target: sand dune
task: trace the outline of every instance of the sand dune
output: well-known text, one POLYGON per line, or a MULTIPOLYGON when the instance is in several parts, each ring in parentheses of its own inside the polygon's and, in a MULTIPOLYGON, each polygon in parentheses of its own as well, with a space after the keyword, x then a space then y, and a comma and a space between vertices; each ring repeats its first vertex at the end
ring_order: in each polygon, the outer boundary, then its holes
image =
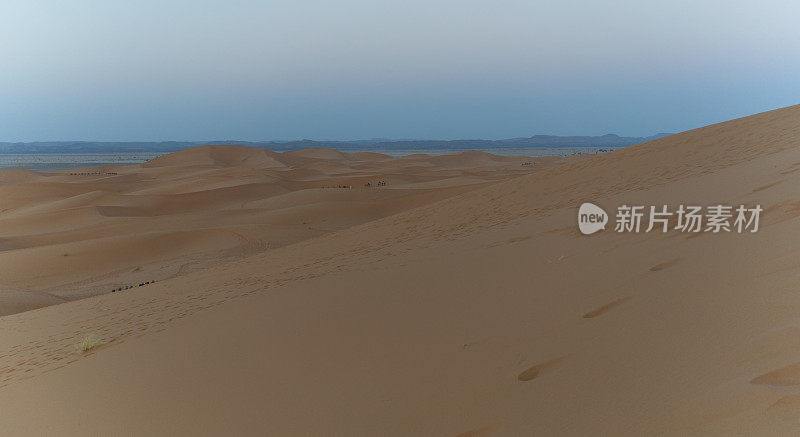
MULTIPOLYGON (((166 279, 328 233, 443 199, 491 183, 545 168, 552 163, 544 159, 534 167, 520 165, 529 158, 484 158, 480 175, 473 169, 454 170, 437 162, 448 158, 393 159, 385 155, 365 153, 349 154, 327 149, 304 150, 282 153, 236 146, 205 146, 166 155, 140 165, 108 167, 45 174, 22 170, 0 171, 0 296, 0 315, 103 293, 135 283, 166 279), (387 186, 374 186, 379 179, 388 181, 387 186)), ((449 157, 458 160, 462 154, 449 157)))
POLYGON ((226 167, 234 166, 238 167, 262 169, 273 168, 286 168, 286 163, 281 158, 281 154, 267 150, 235 146, 204 146, 166 155, 156 158, 141 165, 146 168, 165 167, 176 166, 180 167, 203 166, 226 167))
MULTIPOLYGON (((452 192, 377 214, 358 224, 329 230, 231 262, 200 269, 129 292, 103 295, 0 318, 0 420, 9 434, 87 434, 458 435, 792 435, 800 431, 800 321, 800 266, 796 239, 800 207, 800 105, 673 135, 607 154, 570 160, 519 177, 453 188, 452 192), (608 231, 582 237, 576 227, 577 206, 588 200, 612 212, 620 204, 760 204, 765 208, 759 232, 746 234, 618 233, 608 231), (74 346, 90 331, 108 343, 88 353, 77 353, 74 346)), ((407 185, 427 183, 424 167, 453 179, 503 173, 504 159, 494 171, 469 166, 490 166, 494 158, 469 153, 466 157, 375 159, 378 166, 388 161, 409 161, 407 185), (464 165, 461 177, 446 172, 464 165)), ((240 208, 208 197, 232 224, 248 207, 302 218, 310 192, 295 190, 267 198, 246 200, 240 208)), ((187 225, 176 219, 157 224, 164 233, 187 225)), ((399 196, 414 196, 410 188, 397 188, 399 196)), ((288 177, 284 180, 303 185, 311 181, 288 177)), ((180 218, 196 216, 200 211, 185 211, 180 218)), ((81 232, 71 225, 60 232, 81 232)))

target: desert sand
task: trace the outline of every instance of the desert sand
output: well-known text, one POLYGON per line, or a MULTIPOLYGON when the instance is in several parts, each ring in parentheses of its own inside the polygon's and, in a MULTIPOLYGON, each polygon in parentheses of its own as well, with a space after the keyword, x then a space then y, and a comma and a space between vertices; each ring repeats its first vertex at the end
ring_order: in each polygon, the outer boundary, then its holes
MULTIPOLYGON (((606 154, 565 161, 522 175, 430 199, 336 226, 230 262, 205 266, 132 291, 100 295, 0 318, 0 422, 8 435, 177 434, 224 435, 793 435, 800 432, 800 246, 796 244, 800 211, 800 105, 685 132, 606 154), (620 204, 760 204, 765 208, 758 233, 616 233, 610 230, 586 237, 576 229, 577 207, 587 200, 612 211, 620 204), (106 343, 83 354, 74 346, 90 332, 106 343)), ((39 202, 0 214, 3 226, 27 208, 42 208, 39 235, 47 235, 49 210, 63 227, 53 237, 85 225, 109 214, 85 206, 69 220, 54 202, 105 205, 112 211, 186 211, 196 200, 233 216, 231 223, 253 226, 284 206, 279 197, 246 201, 264 208, 252 223, 238 218, 245 205, 220 193, 160 204, 154 199, 194 192, 182 184, 178 169, 169 181, 139 182, 160 165, 182 168, 190 160, 206 167, 215 154, 199 153, 194 157, 176 155, 142 166, 129 204, 101 190, 39 190, 38 176, 20 172, 4 176, 10 183, 28 185, 39 202)), ((462 172, 454 186, 489 176, 468 174, 473 162, 445 163, 423 156, 424 164, 462 172)), ((275 156, 242 157, 234 152, 228 159, 237 169, 281 164, 275 156)), ((174 233, 200 211, 149 224, 174 233)), ((220 190, 241 177, 208 177, 206 184, 220 190)), ((443 188, 450 182, 409 178, 402 183, 443 188)), ((341 164, 328 161, 302 171, 330 173, 341 164)), ((34 256, 37 270, 48 272, 50 262, 34 256)), ((175 238, 164 250, 196 240, 175 238)))
POLYGON ((396 159, 376 153, 343 153, 328 149, 301 150, 282 153, 235 146, 206 146, 166 155, 140 165, 128 165, 45 173, 17 170, 0 172, 0 316, 105 293, 132 285, 172 278, 357 225, 472 190, 491 183, 540 170, 560 161, 556 158, 501 157, 475 151, 445 156, 418 155, 396 159))

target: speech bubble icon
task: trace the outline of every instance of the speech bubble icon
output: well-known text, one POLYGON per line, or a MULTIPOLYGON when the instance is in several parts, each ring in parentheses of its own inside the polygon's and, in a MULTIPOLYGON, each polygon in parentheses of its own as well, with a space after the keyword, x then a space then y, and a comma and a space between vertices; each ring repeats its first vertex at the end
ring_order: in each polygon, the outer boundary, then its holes
POLYGON ((604 229, 608 221, 608 214, 600 207, 588 202, 581 204, 578 213, 578 225, 582 234, 589 235, 604 229))

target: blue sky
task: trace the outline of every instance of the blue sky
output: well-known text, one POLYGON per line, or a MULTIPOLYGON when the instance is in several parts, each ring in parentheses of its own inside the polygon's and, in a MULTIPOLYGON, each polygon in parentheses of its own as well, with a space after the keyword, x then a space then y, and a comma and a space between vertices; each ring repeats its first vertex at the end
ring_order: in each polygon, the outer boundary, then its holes
POLYGON ((613 133, 636 136, 679 131, 800 102, 800 3, 793 1, 584 1, 450 0, 359 1, 132 0, 38 0, 34 2, 0 0, 0 141, 81 140, 101 141, 410 138, 510 138, 544 133, 590 135, 613 133))

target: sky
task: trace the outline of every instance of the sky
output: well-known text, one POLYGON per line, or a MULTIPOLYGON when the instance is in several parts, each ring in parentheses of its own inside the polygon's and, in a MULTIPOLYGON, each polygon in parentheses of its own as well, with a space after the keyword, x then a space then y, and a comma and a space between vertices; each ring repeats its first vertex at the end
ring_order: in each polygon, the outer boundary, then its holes
POLYGON ((538 134, 646 136, 661 132, 677 132, 800 102, 800 1, 676 0, 665 1, 513 0, 338 0, 245 1, 241 0, 0 0, 0 141, 100 141, 352 139, 386 138, 407 139, 514 138, 538 134))

